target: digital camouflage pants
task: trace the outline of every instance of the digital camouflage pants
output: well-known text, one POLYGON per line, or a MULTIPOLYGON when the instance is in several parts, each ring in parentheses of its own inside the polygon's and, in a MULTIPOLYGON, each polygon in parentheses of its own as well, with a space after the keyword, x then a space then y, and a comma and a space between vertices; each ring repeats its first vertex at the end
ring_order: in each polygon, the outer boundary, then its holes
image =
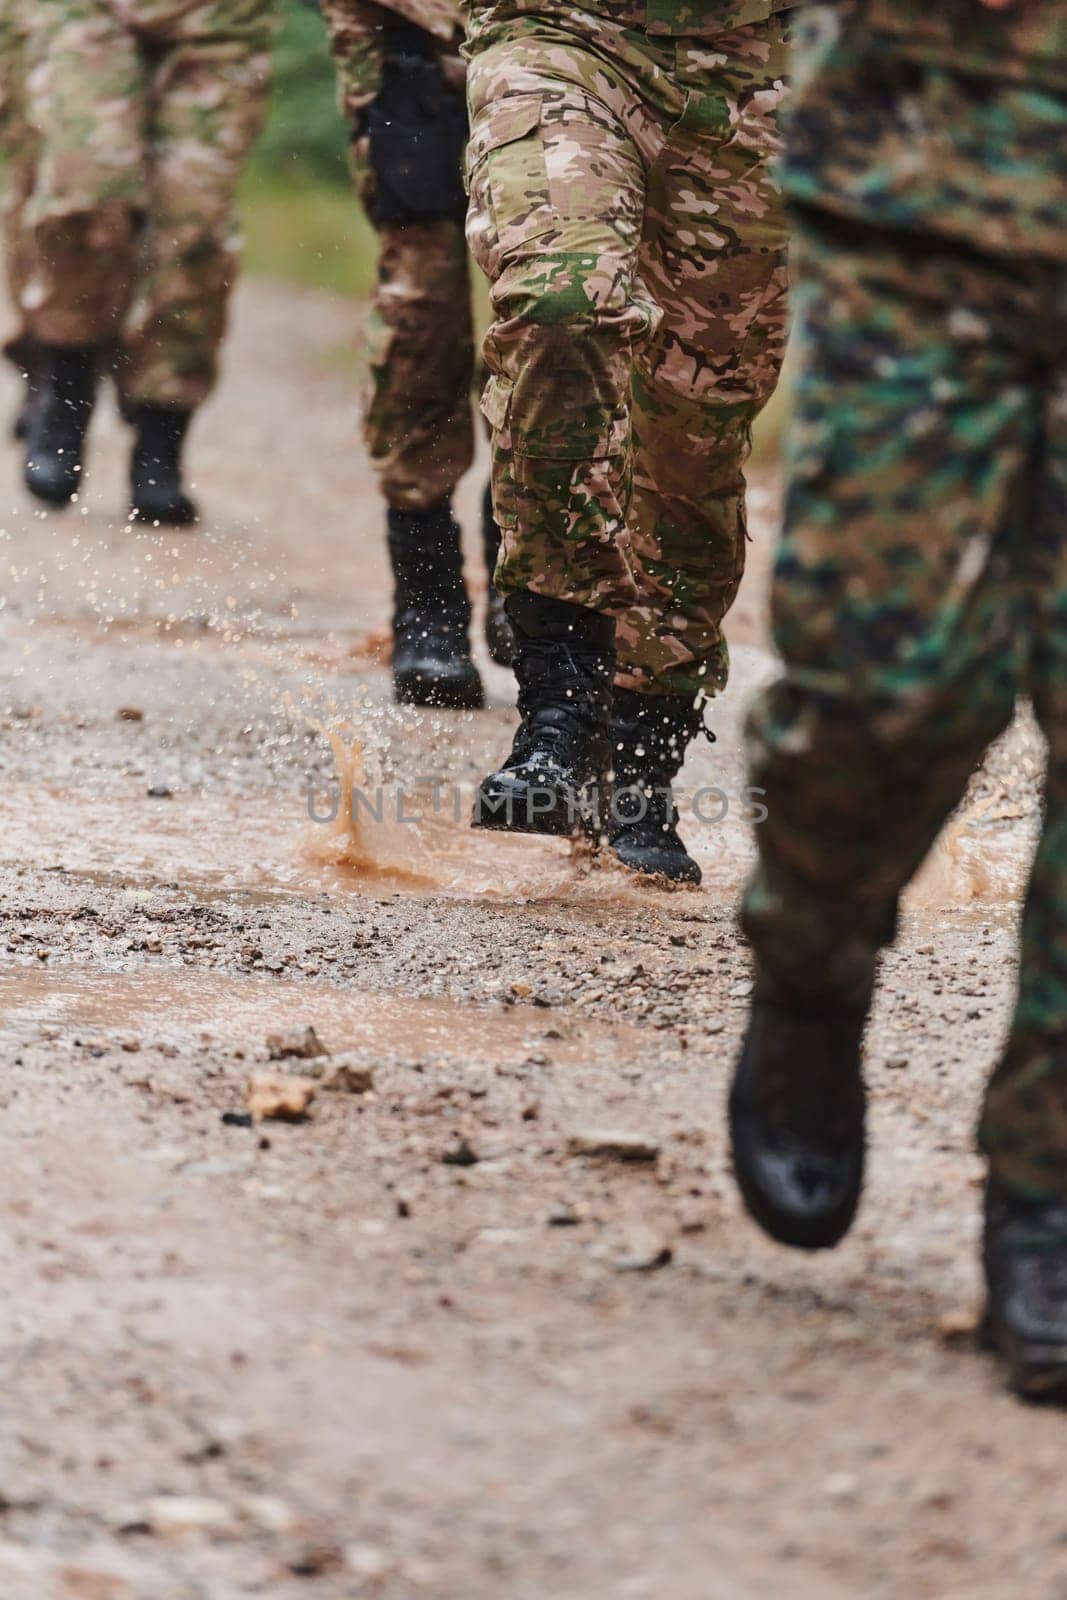
POLYGON ((802 993, 869 986, 877 950, 894 935, 897 896, 924 858, 989 743, 1011 722, 1017 693, 1028 692, 1049 744, 1045 821, 1024 916, 1020 992, 1009 1039, 988 1093, 981 1140, 1003 1182, 1037 1193, 1067 1193, 1067 266, 1035 258, 997 261, 876 232, 867 234, 809 216, 802 221, 797 277, 799 371, 786 526, 775 575, 772 618, 786 675, 759 698, 750 718, 751 781, 765 791, 766 819, 758 830, 760 864, 745 901, 744 924, 764 968, 802 993))
POLYGON ((194 408, 213 385, 240 248, 234 210, 236 183, 266 110, 274 0, 19 0, 26 53, 26 110, 39 142, 34 181, 23 215, 33 266, 21 295, 29 331, 41 341, 67 346, 105 345, 120 350, 119 385, 127 401, 194 408))
POLYGON ((504 592, 522 587, 616 615, 620 687, 695 697, 721 689, 729 664, 721 625, 738 589, 745 562, 744 468, 753 420, 775 386, 783 350, 786 308, 785 227, 771 168, 785 67, 785 24, 780 17, 710 40, 658 40, 575 9, 567 24, 527 14, 493 29, 472 55, 468 84, 471 117, 468 240, 490 282, 493 320, 484 348, 490 375, 482 406, 493 430, 495 508, 504 536, 497 581, 504 592))

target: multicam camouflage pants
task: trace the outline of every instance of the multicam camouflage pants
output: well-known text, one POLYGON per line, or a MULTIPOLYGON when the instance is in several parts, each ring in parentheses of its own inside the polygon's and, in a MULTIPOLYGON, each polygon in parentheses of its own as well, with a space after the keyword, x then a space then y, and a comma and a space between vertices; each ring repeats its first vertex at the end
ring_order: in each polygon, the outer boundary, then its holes
MULTIPOLYGON (((993 168, 974 140, 975 181, 952 186, 957 203, 930 207, 928 237, 834 219, 823 209, 800 212, 796 283, 799 371, 796 415, 790 438, 790 490, 773 596, 774 631, 786 675, 758 699, 750 718, 751 780, 765 791, 759 867, 747 893, 744 922, 764 969, 801 993, 869 987, 878 949, 894 936, 897 895, 920 864, 987 745, 1012 719, 1016 693, 1028 691, 1049 744, 1045 820, 1024 915, 1020 991, 1009 1040, 988 1092, 980 1139, 1001 1181, 1034 1194, 1067 1193, 1067 261, 1039 252, 986 255, 943 235, 965 230, 961 208, 993 168)), ((1014 140, 1010 168, 1016 195, 1034 200, 1035 246, 1042 217, 1062 230, 1067 102, 1048 97, 1019 93, 1038 112, 1042 138, 1014 140)), ((861 181, 878 148, 869 119, 854 145, 856 192, 896 207, 891 187, 861 181)), ((1003 99, 979 89, 1007 172, 1009 144, 1003 99)), ((886 161, 907 187, 898 204, 924 203, 923 173, 886 161)), ((973 231, 1003 239, 1004 200, 989 191, 989 224, 973 231)), ((948 182, 944 140, 936 141, 935 184, 948 182)), ((842 149, 824 125, 818 148, 842 149)), ((956 128, 968 132, 967 105, 960 100, 956 128)), ((912 83, 908 127, 920 115, 912 83)))
MULTIPOLYGON (((378 280, 367 335, 370 376, 364 411, 364 437, 387 503, 395 509, 423 511, 451 494, 473 461, 474 439, 471 396, 475 359, 469 259, 461 221, 446 219, 429 221, 379 224, 378 280)), ((356 185, 368 210, 373 212, 372 183, 365 148, 356 147, 356 185)))
POLYGON ((721 625, 737 591, 745 560, 744 476, 752 421, 775 386, 783 350, 786 290, 784 221, 770 169, 785 65, 784 23, 780 17, 710 40, 656 40, 575 8, 565 25, 527 13, 494 30, 475 50, 470 69, 469 242, 490 283, 494 321, 484 346, 491 375, 482 404, 494 433, 494 496, 504 540, 497 581, 504 591, 522 587, 617 614, 620 687, 696 697, 722 688, 729 662, 721 625))
POLYGON ((24 217, 33 269, 21 292, 30 332, 40 340, 61 345, 109 345, 121 348, 119 385, 127 401, 195 408, 213 385, 238 253, 233 201, 240 170, 265 114, 274 5, 268 0, 20 0, 25 43, 27 115, 39 138, 39 157, 24 217))
POLYGON ((24 208, 33 184, 36 139, 26 121, 25 111, 21 44, 12 7, 8 6, 0 15, 0 159, 3 163, 3 238, 6 274, 11 298, 18 320, 16 331, 4 347, 4 353, 19 364, 25 359, 28 340, 21 304, 23 290, 29 271, 27 244, 22 227, 24 208))

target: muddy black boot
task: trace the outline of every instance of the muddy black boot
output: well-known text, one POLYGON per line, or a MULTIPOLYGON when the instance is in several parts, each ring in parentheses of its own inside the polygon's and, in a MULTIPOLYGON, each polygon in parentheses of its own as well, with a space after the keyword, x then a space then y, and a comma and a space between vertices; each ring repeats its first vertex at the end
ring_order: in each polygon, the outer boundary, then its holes
POLYGON ((1067 1404, 1067 1200, 1033 1201, 990 1179, 985 1196, 984 1264, 989 1296, 985 1327, 987 1339, 1006 1362, 1011 1388, 1026 1398, 1067 1404))
POLYGON ((514 635, 504 607, 503 598, 492 582, 498 559, 501 541, 501 530, 494 516, 491 486, 487 486, 483 501, 483 538, 488 582, 486 603, 485 636, 490 657, 497 664, 503 666, 511 665, 514 657, 514 635))
POLYGON ((403 704, 474 710, 485 704, 481 680, 471 659, 469 639, 470 606, 463 578, 459 528, 453 518, 449 501, 423 511, 388 510, 388 544, 395 583, 392 669, 395 700, 403 704))
POLYGON ((39 390, 27 419, 26 455, 24 480, 30 492, 50 506, 65 506, 80 489, 86 436, 94 405, 97 379, 97 352, 90 348, 68 348, 40 345, 39 390))
POLYGON ((169 526, 186 526, 198 520, 198 507, 184 490, 182 480, 182 452, 192 413, 185 409, 148 404, 135 404, 127 408, 126 416, 136 431, 130 473, 131 499, 131 519, 141 522, 169 526))
POLYGON ((518 707, 522 719, 506 764, 483 781, 476 796, 472 821, 475 827, 569 837, 582 832, 599 839, 605 823, 610 750, 609 729, 615 661, 613 620, 587 608, 521 590, 509 596, 504 604, 515 635, 515 671, 519 686, 518 707))
POLYGON ((836 1245, 852 1225, 861 1195, 865 1152, 865 1094, 861 1070, 861 1044, 867 1012, 867 1002, 845 1002, 822 996, 800 1001, 762 979, 758 984, 729 1100, 729 1124, 735 1174, 748 1211, 766 1232, 783 1244, 811 1251, 836 1245))
POLYGON ((700 884, 702 874, 677 833, 678 814, 670 787, 684 760, 686 747, 702 727, 701 713, 689 701, 675 696, 647 695, 615 689, 611 733, 614 781, 609 832, 610 844, 620 862, 633 871, 681 883, 700 884))

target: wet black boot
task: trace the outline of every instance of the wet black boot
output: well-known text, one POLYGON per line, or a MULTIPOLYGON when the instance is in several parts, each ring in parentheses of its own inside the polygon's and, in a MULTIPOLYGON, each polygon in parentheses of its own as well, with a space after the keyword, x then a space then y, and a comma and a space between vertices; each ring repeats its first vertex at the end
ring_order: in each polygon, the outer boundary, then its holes
POLYGON ((682 766, 687 746, 702 727, 701 713, 689 701, 675 696, 656 696, 615 689, 611 733, 614 782, 609 831, 610 844, 620 862, 631 870, 681 883, 700 884, 702 874, 677 833, 678 814, 670 785, 682 766))
POLYGON ((501 541, 501 530, 494 516, 491 485, 486 487, 483 502, 483 538, 488 582, 486 603, 485 636, 490 657, 497 664, 503 666, 511 665, 514 657, 514 635, 504 607, 504 600, 492 581, 498 560, 501 541))
POLYGON ((1031 1201, 990 1179, 986 1192, 984 1248, 984 1264, 989 1294, 985 1330, 988 1340, 1006 1362, 1011 1388, 1026 1398, 1067 1403, 1067 1200, 1031 1201))
POLYGON ((485 703, 481 679, 471 659, 469 639, 470 606, 463 578, 459 528, 453 518, 449 501, 423 511, 388 510, 388 543, 395 584, 392 670, 395 697, 398 703, 458 709, 478 709, 485 703))
POLYGON ((509 596, 504 604, 515 635, 515 671, 519 686, 518 707, 522 719, 506 764, 483 781, 476 796, 472 821, 475 827, 568 837, 583 832, 598 839, 604 827, 610 759, 609 729, 615 661, 613 620, 587 608, 521 590, 509 596))
POLYGON ((67 505, 80 489, 86 437, 94 405, 98 371, 97 352, 91 348, 68 348, 40 345, 39 391, 27 417, 26 455, 24 480, 31 493, 51 506, 67 505))
POLYGON ((148 404, 136 404, 127 408, 127 418, 135 430, 130 474, 131 496, 131 519, 141 522, 169 526, 187 526, 198 519, 198 507, 184 490, 182 480, 182 452, 192 413, 185 409, 148 404))
POLYGON ((865 1148, 865 1094, 861 1070, 861 1048, 868 1003, 819 997, 800 1001, 762 979, 757 988, 729 1099, 729 1124, 735 1174, 748 1211, 766 1232, 783 1244, 810 1250, 833 1247, 846 1234, 854 1218, 862 1190, 865 1148))

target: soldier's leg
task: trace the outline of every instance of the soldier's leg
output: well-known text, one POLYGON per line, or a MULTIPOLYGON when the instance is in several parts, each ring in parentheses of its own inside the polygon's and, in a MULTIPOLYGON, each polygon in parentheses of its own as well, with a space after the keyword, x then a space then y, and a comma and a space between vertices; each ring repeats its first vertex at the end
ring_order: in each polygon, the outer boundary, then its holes
POLYGON ((860 1198, 864 1163, 864 1099, 860 1053, 877 952, 894 934, 898 894, 921 862, 989 741, 1009 722, 1022 676, 1022 585, 1019 514, 1036 419, 1020 314, 1022 284, 974 258, 929 255, 919 240, 859 233, 803 220, 797 332, 801 355, 796 416, 789 436, 790 484, 773 597, 774 634, 786 672, 753 706, 749 722, 752 782, 762 790, 767 816, 757 831, 759 863, 746 895, 743 920, 757 957, 757 987, 729 1102, 734 1168, 749 1210, 774 1238, 806 1249, 832 1246, 848 1231, 860 1198))
POLYGON ((29 331, 41 352, 40 392, 27 442, 25 482, 33 494, 50 504, 65 505, 78 493, 86 433, 92 413, 100 356, 115 341, 130 295, 139 229, 147 195, 144 149, 145 75, 137 42, 113 8, 102 0, 66 0, 61 4, 21 7, 26 58, 25 97, 27 115, 38 141, 33 190, 26 208, 26 237, 31 256, 22 296, 29 331))
POLYGON ((24 296, 31 331, 42 343, 69 348, 103 346, 115 338, 128 302, 134 270, 136 240, 147 197, 144 137, 146 79, 136 40, 103 0, 68 0, 62 5, 24 6, 26 63, 25 98, 27 116, 38 138, 38 157, 26 217, 33 244, 33 276, 24 296))
POLYGON ((469 88, 472 119, 468 236, 475 258, 489 278, 493 321, 484 345, 490 376, 482 404, 494 434, 494 491, 504 543, 497 578, 503 593, 524 589, 588 607, 617 612, 635 597, 627 553, 627 527, 631 495, 630 388, 634 355, 653 329, 659 311, 637 277, 637 255, 645 207, 645 166, 626 117, 635 96, 605 61, 577 45, 543 44, 530 34, 477 54, 471 66, 469 88))
POLYGON ((633 388, 634 498, 630 545, 638 601, 617 620, 618 666, 612 736, 616 785, 611 842, 618 858, 633 870, 699 883, 700 871, 679 837, 671 786, 700 722, 700 702, 724 687, 728 658, 721 626, 742 578, 746 549, 744 462, 749 452, 751 424, 778 381, 786 330, 786 224, 771 164, 778 145, 777 116, 784 89, 787 38, 780 18, 716 39, 710 68, 706 49, 678 63, 691 92, 684 118, 672 131, 651 173, 640 273, 665 311, 662 322, 636 363, 633 388))
POLYGON ((1028 543, 1032 551, 1030 617, 1035 636, 1030 671, 1030 688, 1037 716, 1048 742, 1044 821, 1024 913, 1018 1001, 1004 1057, 990 1085, 980 1135, 995 1181, 1029 1196, 1067 1199, 1067 377, 1061 367, 1047 390, 1041 442, 1033 454, 1039 484, 1027 503, 1028 543))
POLYGON ((491 375, 482 403, 493 430, 495 510, 504 537, 497 577, 515 633, 521 722, 509 760, 478 789, 475 825, 567 835, 582 825, 601 833, 610 753, 608 724, 615 659, 613 614, 634 599, 626 545, 631 492, 630 387, 634 353, 655 325, 657 310, 637 276, 637 255, 645 204, 645 161, 632 131, 643 115, 639 100, 600 54, 528 34, 478 54, 472 64, 469 241, 489 279, 494 320, 484 348, 491 375))
POLYGON ((784 94, 787 42, 781 17, 714 40, 715 67, 706 66, 708 50, 699 53, 686 115, 670 136, 649 177, 648 215, 639 271, 665 313, 654 337, 638 355, 633 387, 634 499, 630 546, 638 601, 618 619, 619 687, 644 693, 694 699, 716 693, 726 682, 728 657, 720 626, 737 592, 745 561, 745 472, 752 422, 775 389, 786 338, 786 220, 771 165, 779 147, 777 119, 784 94))
POLYGON ((766 819, 757 830, 760 861, 746 898, 744 920, 762 967, 782 985, 801 992, 863 991, 870 983, 876 952, 893 935, 897 894, 921 862, 987 744, 1009 722, 1020 677, 1020 601, 1015 518, 1034 419, 1022 358, 1006 329, 1012 299, 980 269, 930 256, 891 237, 856 248, 843 227, 826 239, 810 219, 803 226, 804 280, 797 291, 799 366, 795 419, 789 435, 789 494, 772 595, 774 635, 786 673, 755 701, 749 724, 752 782, 765 790, 766 819), (952 317, 958 303, 976 308, 973 316, 952 317))
POLYGON ((462 226, 457 220, 406 224, 386 223, 379 228, 378 281, 367 338, 371 380, 364 413, 365 439, 388 505, 397 510, 423 511, 450 497, 474 458, 471 396, 474 350, 469 264, 462 226))
POLYGON ((461 532, 452 512, 452 494, 473 459, 472 387, 474 351, 470 274, 463 227, 462 165, 467 113, 460 93, 449 80, 436 43, 424 30, 396 22, 385 30, 382 87, 365 115, 365 130, 353 149, 357 190, 379 234, 378 282, 368 330, 369 379, 364 408, 364 437, 387 504, 387 537, 394 582, 392 669, 395 698, 402 703, 478 708, 483 702, 483 688, 470 654, 470 606, 463 574, 461 532))
POLYGON ((270 8, 265 4, 237 16, 232 8, 209 1, 185 13, 156 44, 150 95, 151 191, 135 295, 123 333, 116 374, 124 413, 137 431, 131 461, 131 510, 141 520, 181 526, 194 520, 198 511, 182 486, 182 451, 191 417, 215 384, 230 294, 238 272, 240 239, 234 208, 241 170, 266 115, 272 35, 270 8))

